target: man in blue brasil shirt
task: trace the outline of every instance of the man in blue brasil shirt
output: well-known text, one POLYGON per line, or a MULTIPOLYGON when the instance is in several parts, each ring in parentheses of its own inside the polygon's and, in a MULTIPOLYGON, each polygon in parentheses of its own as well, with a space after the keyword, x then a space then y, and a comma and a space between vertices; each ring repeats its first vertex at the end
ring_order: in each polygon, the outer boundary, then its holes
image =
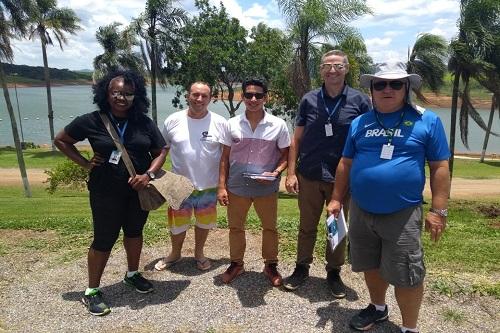
POLYGON ((351 190, 349 239, 352 271, 363 272, 372 302, 349 322, 351 327, 363 331, 388 318, 388 309, 384 299, 390 283, 395 289, 395 294, 402 316, 402 333, 417 332, 417 321, 423 294, 423 281, 425 274, 421 239, 423 190, 425 182, 425 160, 429 162, 432 199, 432 207, 425 217, 426 227, 431 233, 431 237, 435 242, 439 239, 446 225, 448 195, 450 186, 448 164, 449 152, 443 126, 437 115, 410 103, 410 90, 420 87, 421 77, 415 74, 407 74, 402 63, 383 63, 375 75, 362 75, 360 84, 371 89, 374 109, 354 120, 351 125, 342 157, 336 171, 336 185, 326 212, 335 215, 339 213, 346 191, 351 190))

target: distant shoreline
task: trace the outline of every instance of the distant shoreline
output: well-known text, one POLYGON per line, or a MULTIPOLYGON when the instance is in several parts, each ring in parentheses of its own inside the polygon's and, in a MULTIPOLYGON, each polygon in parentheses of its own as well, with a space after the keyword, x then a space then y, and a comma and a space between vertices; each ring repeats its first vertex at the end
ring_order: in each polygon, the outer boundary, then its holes
MULTIPOLYGON (((436 95, 433 93, 424 93, 424 96, 428 99, 429 103, 425 105, 423 102, 417 101, 417 104, 422 104, 432 109, 432 107, 447 108, 451 108, 452 100, 451 96, 441 95, 436 95)), ((63 81, 55 81, 50 84, 54 87, 68 86, 87 85, 91 85, 94 83, 89 80, 67 80, 63 81)), ((485 109, 489 109, 491 106, 491 100, 485 99, 477 99, 473 100, 473 104, 476 108, 485 109)), ((45 87, 45 82, 36 83, 16 83, 15 86, 18 88, 45 87)), ((234 100, 237 101, 241 101, 241 92, 236 90, 234 100)), ((15 83, 7 83, 7 88, 14 88, 14 84, 15 83)), ((460 100, 458 106, 460 108, 460 100)))
MULTIPOLYGON (((63 81, 55 81, 51 82, 51 87, 69 86, 86 85, 92 85, 93 83, 92 81, 88 80, 67 80, 63 81)), ((15 88, 13 87, 22 88, 41 87, 45 87, 45 82, 41 81, 42 82, 30 83, 25 83, 21 82, 17 83, 7 83, 7 87, 10 88, 15 88)))

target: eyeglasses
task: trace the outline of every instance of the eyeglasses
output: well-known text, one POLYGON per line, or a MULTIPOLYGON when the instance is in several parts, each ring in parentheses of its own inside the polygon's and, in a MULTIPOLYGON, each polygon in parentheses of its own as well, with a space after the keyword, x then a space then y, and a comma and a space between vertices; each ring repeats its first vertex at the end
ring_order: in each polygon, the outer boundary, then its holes
POLYGON ((113 98, 117 98, 122 97, 126 99, 127 101, 131 101, 133 100, 135 96, 133 93, 129 93, 120 91, 111 91, 110 93, 113 98))
POLYGON ((385 86, 389 85, 391 89, 396 90, 400 90, 405 84, 405 82, 399 81, 380 81, 373 83, 373 89, 377 91, 382 91, 387 87, 385 86))
POLYGON ((264 93, 254 93, 246 92, 242 95, 247 99, 252 99, 254 97, 258 100, 259 100, 265 97, 266 94, 264 93))
POLYGON ((340 71, 345 69, 346 68, 346 64, 342 63, 338 63, 334 64, 330 63, 324 63, 320 65, 321 69, 328 71, 331 71, 332 68, 335 68, 336 71, 340 71))

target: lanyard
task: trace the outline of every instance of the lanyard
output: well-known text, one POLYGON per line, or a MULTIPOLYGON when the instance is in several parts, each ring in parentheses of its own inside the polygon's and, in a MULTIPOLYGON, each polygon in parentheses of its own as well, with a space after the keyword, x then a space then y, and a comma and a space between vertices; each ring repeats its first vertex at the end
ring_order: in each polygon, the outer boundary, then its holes
POLYGON ((379 112, 376 110, 374 110, 377 122, 385 131, 389 138, 388 143, 388 145, 391 145, 393 137, 395 133, 395 131, 401 124, 403 120, 405 112, 405 109, 401 114, 401 116, 398 122, 393 128, 386 128, 379 117, 379 112))
POLYGON ((120 141, 123 145, 124 143, 124 136, 128 123, 128 119, 125 121, 122 128, 120 128, 119 124, 116 119, 112 114, 113 113, 109 113, 110 116, 114 123, 118 133, 120 137, 120 141))
POLYGON ((342 96, 340 96, 334 108, 330 111, 328 107, 325 99, 324 96, 323 87, 321 90, 321 95, 324 105, 326 111, 328 115, 328 122, 330 122, 331 118, 337 110, 342 100, 342 96))

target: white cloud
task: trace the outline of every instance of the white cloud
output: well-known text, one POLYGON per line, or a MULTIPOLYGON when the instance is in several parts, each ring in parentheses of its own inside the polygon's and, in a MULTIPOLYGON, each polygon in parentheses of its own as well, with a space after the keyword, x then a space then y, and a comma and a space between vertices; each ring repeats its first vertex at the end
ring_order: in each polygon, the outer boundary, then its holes
MULTIPOLYGON (((457 33, 456 20, 458 16, 459 4, 457 0, 367 0, 368 5, 374 10, 374 15, 368 15, 351 23, 359 29, 366 41, 369 54, 377 61, 387 60, 387 58, 405 59, 408 46, 413 44, 419 32, 429 32, 441 35, 449 40, 457 33)), ((78 32, 76 36, 68 36, 69 44, 64 47, 64 53, 58 47, 49 47, 49 64, 54 67, 76 69, 91 68, 93 58, 103 52, 95 40, 95 33, 98 27, 115 21, 126 24, 144 10, 146 0, 59 0, 59 7, 71 7, 82 20, 83 30, 78 32)), ((262 21, 269 26, 286 30, 286 24, 275 1, 253 0, 246 2, 242 0, 222 0, 230 16, 239 19, 241 25, 248 30, 262 21)), ((14 41, 15 53, 15 63, 42 66, 40 44, 38 40, 33 42, 29 41, 14 41)), ((197 12, 193 0, 180 0, 176 3, 193 15, 197 12)), ((211 5, 219 6, 220 0, 210 0, 211 5)))
POLYGON ((267 8, 264 7, 259 4, 255 3, 249 8, 249 9, 244 12, 245 15, 249 17, 256 18, 262 20, 266 19, 269 17, 267 8))
POLYGON ((365 43, 367 47, 375 47, 386 46, 390 44, 392 40, 391 38, 387 37, 385 38, 373 38, 365 40, 365 43))

